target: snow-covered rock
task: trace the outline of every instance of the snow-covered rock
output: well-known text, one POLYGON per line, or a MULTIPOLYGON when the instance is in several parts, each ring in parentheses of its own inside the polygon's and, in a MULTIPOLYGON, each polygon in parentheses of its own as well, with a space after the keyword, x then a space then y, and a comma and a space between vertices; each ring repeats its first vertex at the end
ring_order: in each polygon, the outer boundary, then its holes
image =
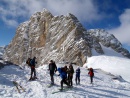
POLYGON ((1 59, 3 55, 7 46, 0 46, 0 57, 1 59))
POLYGON ((123 48, 121 43, 119 42, 117 38, 114 38, 116 37, 112 34, 110 34, 103 29, 91 29, 86 32, 88 33, 94 38, 95 38, 97 43, 101 43, 103 46, 112 48, 114 50, 119 53, 120 53, 126 57, 130 58, 130 54, 129 51, 123 48))

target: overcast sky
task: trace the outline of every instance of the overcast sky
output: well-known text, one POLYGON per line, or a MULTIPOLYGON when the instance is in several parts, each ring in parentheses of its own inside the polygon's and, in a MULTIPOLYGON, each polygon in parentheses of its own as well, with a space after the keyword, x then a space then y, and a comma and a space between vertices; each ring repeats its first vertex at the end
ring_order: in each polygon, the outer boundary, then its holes
POLYGON ((14 36, 15 34, 16 29, 20 23, 29 20, 30 16, 36 12, 38 11, 42 11, 44 7, 45 8, 50 11, 53 15, 67 15, 67 13, 71 13, 75 15, 83 25, 86 29, 92 29, 101 28, 106 30, 110 33, 115 35, 118 39, 126 48, 130 50, 130 4, 130 0, 0 0, 0 46, 8 44, 14 36))

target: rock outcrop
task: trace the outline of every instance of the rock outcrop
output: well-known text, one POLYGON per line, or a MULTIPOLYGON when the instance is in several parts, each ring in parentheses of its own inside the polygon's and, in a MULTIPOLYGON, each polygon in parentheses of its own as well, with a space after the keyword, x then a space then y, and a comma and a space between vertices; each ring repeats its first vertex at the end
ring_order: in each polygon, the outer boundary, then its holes
POLYGON ((123 48, 122 45, 118 40, 119 39, 116 39, 114 35, 110 34, 103 29, 90 29, 92 30, 88 30, 87 33, 88 33, 94 38, 95 38, 97 43, 101 43, 103 46, 112 48, 114 50, 119 53, 120 53, 124 56, 130 58, 130 54, 128 50, 123 48))
POLYGON ((6 52, 4 56, 5 59, 14 63, 15 64, 21 64, 26 61, 27 58, 36 56, 37 58, 38 64, 36 65, 40 65, 44 63, 48 63, 48 61, 52 59, 57 62, 67 61, 68 62, 74 62, 80 65, 81 65, 86 62, 87 56, 91 56, 91 50, 87 42, 84 38, 84 33, 83 33, 85 30, 74 15, 70 14, 69 14, 66 16, 60 15, 62 16, 54 16, 49 12, 46 10, 42 11, 44 12, 38 12, 31 17, 29 21, 22 23, 17 29, 15 37, 13 39, 6 50, 6 52))
MULTIPOLYGON (((47 62, 52 59, 53 60, 57 63, 63 61, 76 63, 77 65, 81 66, 86 62, 87 58, 87 57, 92 56, 91 49, 94 48, 98 53, 102 54, 104 53, 100 44, 100 41, 105 47, 110 47, 117 51, 117 52, 121 52, 119 46, 121 47, 121 45, 114 36, 110 36, 109 38, 105 39, 104 36, 96 36, 97 31, 98 32, 102 33, 102 31, 100 30, 89 30, 87 31, 81 24, 75 16, 71 14, 58 16, 53 16, 50 12, 45 9, 44 8, 43 12, 37 12, 36 14, 32 15, 29 21, 23 23, 17 28, 16 35, 8 46, 4 55, 4 59, 14 63, 15 64, 19 65, 26 61, 28 57, 32 57, 36 56, 38 62, 37 66, 39 66, 45 63, 49 63, 47 62), (113 42, 112 38, 115 38, 116 42, 113 42), (105 40, 109 40, 110 39, 109 43, 105 40), (117 42, 117 44, 114 43, 117 42)), ((130 53, 127 51, 123 53, 124 57, 130 53)))

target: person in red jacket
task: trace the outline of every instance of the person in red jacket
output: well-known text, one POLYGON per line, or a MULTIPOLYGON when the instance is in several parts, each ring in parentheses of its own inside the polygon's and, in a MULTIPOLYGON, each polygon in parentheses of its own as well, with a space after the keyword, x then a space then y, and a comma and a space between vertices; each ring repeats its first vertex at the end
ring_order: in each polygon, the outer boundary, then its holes
POLYGON ((89 68, 88 70, 89 70, 88 74, 90 77, 91 85, 93 82, 93 77, 94 75, 93 68, 89 68))

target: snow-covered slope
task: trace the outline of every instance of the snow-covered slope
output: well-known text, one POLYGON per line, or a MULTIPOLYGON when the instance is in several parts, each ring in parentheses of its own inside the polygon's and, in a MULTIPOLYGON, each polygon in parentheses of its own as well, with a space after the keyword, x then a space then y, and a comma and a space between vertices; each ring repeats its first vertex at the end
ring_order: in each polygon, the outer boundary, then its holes
MULTIPOLYGON (((61 80, 59 76, 57 76, 58 73, 54 76, 56 85, 50 88, 47 88, 47 84, 51 83, 50 82, 50 78, 48 70, 46 65, 44 65, 36 69, 37 73, 38 80, 29 82, 28 80, 30 76, 30 69, 26 67, 25 66, 24 70, 21 69, 17 66, 13 66, 13 65, 11 66, 7 66, 4 68, 0 70, 0 98, 130 98, 130 83, 126 82, 121 79, 123 81, 117 80, 113 80, 112 78, 113 76, 100 70, 94 70, 95 74, 94 81, 94 85, 90 84, 90 79, 88 75, 88 70, 84 68, 81 68, 81 85, 75 85, 75 75, 74 73, 73 84, 73 89, 65 92, 61 92, 53 94, 52 93, 53 91, 57 91, 60 86, 60 80, 61 80), (18 93, 18 92, 11 81, 16 81, 27 90, 24 92, 18 93)), ((61 66, 62 65, 56 64, 59 66, 61 66)))
POLYGON ((83 65, 86 66, 95 68, 99 68, 107 72, 109 72, 115 75, 119 75, 121 76, 126 80, 130 82, 130 67, 129 63, 130 65, 130 60, 125 58, 116 57, 112 56, 114 57, 110 56, 105 56, 106 55, 102 56, 95 56, 88 58, 88 60, 87 64, 83 65))
POLYGON ((121 76, 126 80, 130 82, 130 74, 129 76, 130 72, 130 59, 124 57, 119 53, 116 52, 110 48, 107 48, 102 46, 104 51, 105 55, 101 55, 95 52, 95 50, 93 50, 93 55, 95 56, 89 57, 88 57, 86 65, 85 63, 84 66, 96 68, 96 69, 99 68, 107 72, 109 72, 115 75, 119 75, 121 76))

